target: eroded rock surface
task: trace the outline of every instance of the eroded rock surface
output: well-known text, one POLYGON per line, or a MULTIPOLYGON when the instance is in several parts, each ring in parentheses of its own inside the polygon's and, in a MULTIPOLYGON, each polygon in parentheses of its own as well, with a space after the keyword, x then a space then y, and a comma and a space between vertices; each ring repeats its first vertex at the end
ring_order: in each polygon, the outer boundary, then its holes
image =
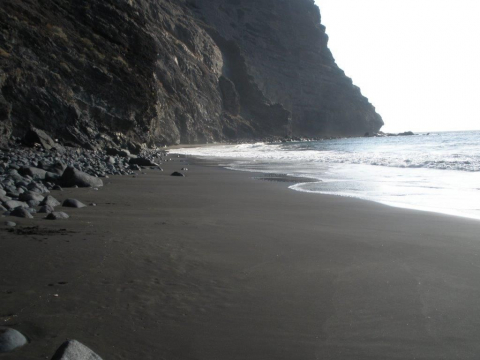
MULTIPOLYGON (((199 143, 232 139, 284 136, 360 135, 377 132, 383 123, 373 107, 337 66, 327 46, 327 37, 320 21, 320 13, 312 0, 92 0, 87 2, 63 0, 2 0, 0 14, 0 143, 12 134, 20 138, 32 127, 41 130, 64 145, 74 145, 92 149, 107 147, 123 148, 138 154, 142 144, 155 145, 182 143, 199 143)), ((42 147, 56 146, 47 140, 42 147)))

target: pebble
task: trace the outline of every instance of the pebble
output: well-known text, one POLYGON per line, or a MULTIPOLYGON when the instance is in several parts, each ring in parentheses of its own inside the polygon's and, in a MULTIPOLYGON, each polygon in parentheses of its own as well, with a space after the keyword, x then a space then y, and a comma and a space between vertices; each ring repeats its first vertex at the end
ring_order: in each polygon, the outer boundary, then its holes
POLYGON ((11 221, 6 221, 5 224, 7 227, 15 227, 16 225, 16 223, 11 221))
POLYGON ((171 176, 184 177, 186 176, 182 173, 176 171, 172 173, 171 176))

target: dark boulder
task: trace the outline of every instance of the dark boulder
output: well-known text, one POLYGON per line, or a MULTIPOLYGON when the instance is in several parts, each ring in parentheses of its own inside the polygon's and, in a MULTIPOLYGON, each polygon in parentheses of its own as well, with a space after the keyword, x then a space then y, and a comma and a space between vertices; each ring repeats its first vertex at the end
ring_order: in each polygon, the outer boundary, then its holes
POLYGON ((18 207, 27 208, 28 208, 28 204, 27 204, 24 202, 13 200, 9 200, 3 203, 3 204, 7 209, 8 210, 12 210, 18 207))
POLYGON ((60 175, 62 175, 67 166, 62 162, 60 161, 56 161, 56 162, 46 168, 46 169, 48 172, 60 175))
POLYGON ((26 188, 32 192, 40 193, 38 194, 48 193, 49 191, 47 187, 41 183, 31 182, 26 188))
POLYGON ((58 184, 64 187, 72 187, 76 186, 81 187, 98 187, 103 186, 103 181, 100 179, 78 170, 70 166, 68 166, 62 175, 58 180, 58 184))
POLYGON ((41 207, 38 212, 41 213, 48 213, 46 214, 54 212, 54 207, 53 207, 50 205, 45 205, 41 206, 41 207))
POLYGON ((14 209, 10 212, 11 217, 12 216, 24 218, 33 218, 33 217, 29 211, 28 210, 28 209, 20 207, 18 207, 14 209))
POLYGON ((7 196, 5 191, 5 195, 0 194, 0 202, 5 202, 13 199, 10 198, 12 197, 7 196))
POLYGON ((53 207, 60 205, 60 202, 52 196, 51 195, 47 195, 40 204, 41 206, 45 206, 47 205, 53 207))
POLYGON ((29 146, 33 146, 36 144, 40 144, 44 149, 49 150, 53 149, 63 153, 66 149, 64 147, 54 141, 46 132, 38 128, 32 127, 26 133, 24 137, 24 143, 29 146))
POLYGON ((37 180, 44 180, 46 175, 47 171, 39 168, 33 167, 23 167, 18 170, 18 172, 23 176, 29 176, 34 179, 37 180))
POLYGON ((38 206, 39 206, 40 202, 41 201, 35 200, 29 200, 27 201, 27 205, 28 205, 30 209, 32 209, 38 206))
POLYGON ((41 202, 44 200, 44 196, 43 196, 38 193, 30 191, 20 194, 19 199, 20 200, 24 202, 31 201, 29 200, 34 200, 40 202, 41 202))
POLYGON ((68 219, 69 217, 69 215, 67 213, 63 212, 50 212, 46 217, 46 219, 51 220, 57 220, 68 219))
POLYGON ((172 173, 171 176, 181 177, 185 177, 186 176, 182 173, 176 171, 172 173))
POLYGON ((50 172, 46 172, 44 181, 45 180, 47 182, 55 182, 59 179, 61 175, 60 175, 56 173, 50 172))
POLYGON ((63 204, 61 205, 64 207, 79 208, 86 207, 86 205, 76 199, 69 198, 69 199, 64 200, 63 204))

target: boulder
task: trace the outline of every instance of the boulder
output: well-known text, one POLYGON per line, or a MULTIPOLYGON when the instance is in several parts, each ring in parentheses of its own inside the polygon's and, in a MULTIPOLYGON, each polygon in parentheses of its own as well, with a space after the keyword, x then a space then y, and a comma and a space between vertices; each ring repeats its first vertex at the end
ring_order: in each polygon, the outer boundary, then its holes
POLYGON ((10 216, 12 216, 24 218, 33 218, 33 217, 28 209, 20 207, 18 207, 14 209, 10 212, 10 216))
POLYGON ((21 167, 18 172, 23 176, 27 176, 27 175, 31 177, 35 180, 44 180, 46 175, 47 171, 39 168, 31 167, 21 167))
POLYGON ((36 144, 40 144, 44 149, 49 150, 54 149, 60 152, 64 152, 66 150, 61 145, 57 143, 48 135, 44 131, 34 127, 33 127, 29 130, 28 130, 24 137, 24 143, 29 146, 33 146, 36 144))
POLYGON ((41 183, 31 182, 26 188, 32 192, 35 192, 41 194, 45 193, 49 193, 49 191, 46 186, 41 183))
POLYGON ((48 214, 54 212, 54 207, 50 205, 45 205, 41 206, 41 207, 38 212, 41 213, 46 213, 48 214))
POLYGON ((5 195, 1 195, 0 193, 0 202, 6 202, 10 200, 12 200, 11 197, 5 195))
POLYGON ((184 177, 186 176, 182 173, 176 171, 172 173, 171 176, 184 177))
POLYGON ((20 347, 24 346, 28 342, 24 335, 17 331, 17 330, 6 327, 0 327, 0 353, 8 352, 20 347))
POLYGON ((5 224, 7 227, 15 227, 16 225, 16 223, 11 221, 6 221, 5 224))
POLYGON ((46 172, 45 177, 45 181, 50 182, 56 182, 60 178, 61 174, 59 174, 51 172, 46 172))
POLYGON ((76 199, 68 198, 70 199, 66 199, 63 203, 62 206, 65 207, 80 208, 85 207, 87 206, 78 200, 76 199))
POLYGON ((35 200, 39 202, 41 202, 44 200, 44 196, 36 192, 30 191, 28 191, 21 194, 20 193, 19 200, 25 202, 32 200, 35 200))
POLYGON ((47 205, 53 207, 60 205, 60 202, 52 196, 51 195, 47 195, 40 204, 41 206, 45 206, 47 205))
POLYGON ((60 175, 62 175, 67 166, 62 162, 61 161, 57 161, 51 165, 46 169, 48 172, 60 175))
POLYGON ((40 202, 41 201, 35 200, 29 200, 27 201, 26 201, 28 206, 32 209, 38 206, 39 206, 40 202))
POLYGON ((7 209, 8 210, 12 210, 18 207, 26 208, 30 207, 24 202, 13 200, 9 200, 3 203, 3 204, 7 209))
POLYGON ((68 166, 65 170, 62 175, 58 180, 59 185, 66 187, 72 187, 76 186, 81 187, 98 187, 103 186, 103 181, 100 179, 92 176, 86 173, 80 171, 74 168, 75 167, 68 166))
POLYGON ((67 213, 63 212, 50 212, 46 217, 46 219, 51 220, 55 220, 68 219, 69 217, 69 215, 67 213))
POLYGON ((76 340, 68 340, 60 346, 53 356, 51 360, 102 360, 102 358, 95 353, 90 349, 81 343, 76 340))

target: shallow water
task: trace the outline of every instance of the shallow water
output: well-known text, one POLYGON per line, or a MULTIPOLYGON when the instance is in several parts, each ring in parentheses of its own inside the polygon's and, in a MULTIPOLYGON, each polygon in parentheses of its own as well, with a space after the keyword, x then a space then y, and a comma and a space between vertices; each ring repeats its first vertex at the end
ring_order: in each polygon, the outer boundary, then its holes
POLYGON ((290 186, 294 190, 315 193, 354 197, 394 206, 480 219, 480 130, 467 132, 453 132, 435 133, 404 137, 366 138, 353 138, 318 141, 271 144, 262 143, 178 149, 170 151, 174 153, 220 159, 223 166, 236 170, 286 174, 295 177, 315 179, 319 182, 300 183, 290 186))

